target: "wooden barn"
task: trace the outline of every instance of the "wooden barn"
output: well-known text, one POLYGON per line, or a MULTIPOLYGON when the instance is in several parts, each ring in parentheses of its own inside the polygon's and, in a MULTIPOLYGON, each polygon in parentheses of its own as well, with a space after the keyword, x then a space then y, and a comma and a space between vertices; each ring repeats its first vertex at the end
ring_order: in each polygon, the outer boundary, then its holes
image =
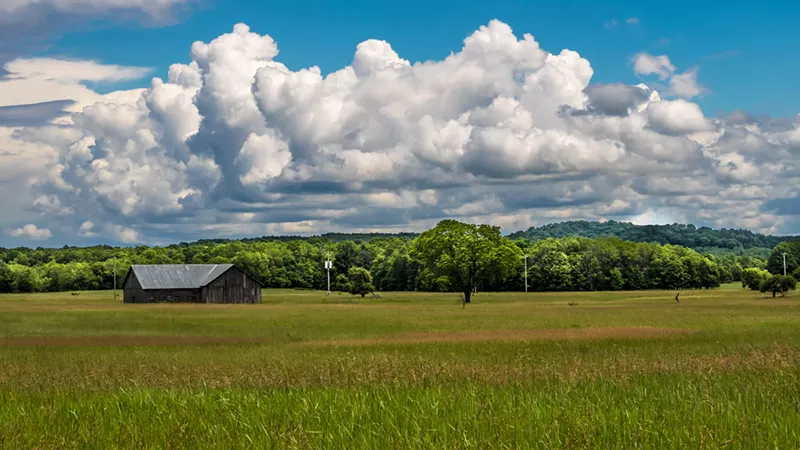
POLYGON ((122 284, 124 303, 156 303, 160 302, 177 303, 229 303, 244 304, 261 303, 262 284, 233 264, 200 264, 196 265, 132 265, 122 284))

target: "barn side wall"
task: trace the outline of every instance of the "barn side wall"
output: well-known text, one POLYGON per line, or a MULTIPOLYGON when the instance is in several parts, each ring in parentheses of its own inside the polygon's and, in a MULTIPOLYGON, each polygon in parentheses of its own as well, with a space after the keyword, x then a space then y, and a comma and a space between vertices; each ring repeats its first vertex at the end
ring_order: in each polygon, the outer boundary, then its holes
POLYGON ((134 272, 131 272, 125 281, 123 287, 123 303, 146 303, 146 294, 136 276, 134 272))
POLYGON ((202 289, 201 296, 204 303, 234 303, 239 304, 246 303, 250 304, 261 303, 261 286, 253 279, 236 267, 233 267, 202 289))
POLYGON ((198 303, 202 301, 200 289, 155 289, 153 290, 143 290, 146 300, 142 303, 198 303))
POLYGON ((189 289, 177 290, 148 290, 130 288, 123 290, 123 303, 199 303, 201 300, 201 294, 199 289, 193 290, 189 289))

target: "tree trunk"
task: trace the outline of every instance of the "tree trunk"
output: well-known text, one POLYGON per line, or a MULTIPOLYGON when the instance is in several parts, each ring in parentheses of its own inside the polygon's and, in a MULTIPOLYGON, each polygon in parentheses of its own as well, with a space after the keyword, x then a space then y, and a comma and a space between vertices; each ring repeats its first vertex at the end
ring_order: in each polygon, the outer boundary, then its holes
POLYGON ((772 291, 773 297, 774 299, 776 296, 776 292, 774 291, 772 291))
POLYGON ((471 303, 471 294, 472 294, 471 290, 466 290, 464 293, 464 303, 471 303))

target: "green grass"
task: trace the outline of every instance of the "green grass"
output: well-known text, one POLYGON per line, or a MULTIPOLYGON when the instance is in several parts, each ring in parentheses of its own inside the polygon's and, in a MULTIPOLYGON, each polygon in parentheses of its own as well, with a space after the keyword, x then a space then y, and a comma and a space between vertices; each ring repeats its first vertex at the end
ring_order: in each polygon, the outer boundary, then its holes
POLYGON ((800 295, 776 299, 730 286, 715 290, 681 292, 681 303, 674 302, 674 292, 570 293, 479 293, 472 304, 462 309, 457 294, 387 293, 376 299, 287 290, 265 290, 263 305, 124 305, 105 292, 0 296, 0 448, 688 448, 800 448, 800 295))

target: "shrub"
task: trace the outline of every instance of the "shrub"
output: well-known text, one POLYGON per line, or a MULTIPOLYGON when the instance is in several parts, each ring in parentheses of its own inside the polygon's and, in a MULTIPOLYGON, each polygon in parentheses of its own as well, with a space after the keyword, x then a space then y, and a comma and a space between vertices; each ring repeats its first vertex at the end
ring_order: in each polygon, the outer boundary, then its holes
POLYGON ((371 274, 365 269, 361 267, 353 267, 348 270, 349 289, 349 293, 355 295, 361 295, 362 299, 367 294, 372 292, 375 290, 371 274))

